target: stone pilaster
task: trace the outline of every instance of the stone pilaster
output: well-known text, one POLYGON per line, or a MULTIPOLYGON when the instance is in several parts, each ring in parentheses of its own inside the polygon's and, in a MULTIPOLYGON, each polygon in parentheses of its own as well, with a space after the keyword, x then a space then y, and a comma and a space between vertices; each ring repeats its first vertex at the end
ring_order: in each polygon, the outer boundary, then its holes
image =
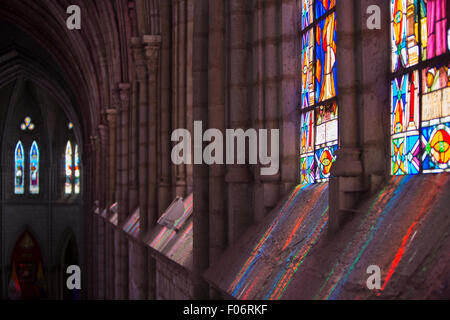
MULTIPOLYGON (((120 104, 121 102, 120 115, 121 128, 120 139, 120 152, 121 156, 120 165, 120 182, 118 203, 119 205, 119 216, 118 221, 119 227, 125 220, 129 213, 129 191, 130 181, 129 174, 131 171, 129 167, 131 163, 129 154, 130 146, 129 134, 130 104, 130 83, 121 83, 118 85, 120 104)), ((128 249, 126 236, 120 229, 114 229, 114 256, 115 276, 114 280, 115 296, 116 299, 126 299, 128 296, 128 249)))
MULTIPOLYGON (((247 76, 249 67, 247 63, 248 55, 248 45, 247 41, 248 33, 246 24, 248 20, 246 2, 239 0, 228 1, 230 15, 229 28, 229 81, 228 85, 229 89, 228 114, 229 120, 228 129, 239 129, 248 130, 250 123, 248 104, 248 81, 247 76)), ((229 244, 233 244, 243 233, 250 224, 252 219, 250 210, 251 188, 251 182, 253 179, 248 165, 236 165, 227 165, 226 181, 228 185, 228 240, 229 244)), ((237 163, 237 156, 235 151, 235 156, 234 163, 237 163)))
POLYGON ((173 52, 171 42, 172 42, 171 13, 171 1, 161 1, 160 5, 161 17, 161 40, 162 44, 161 51, 161 70, 160 74, 161 98, 159 117, 160 121, 159 144, 158 175, 159 179, 158 184, 159 188, 158 193, 158 215, 162 214, 172 201, 171 188, 171 152, 170 145, 172 104, 171 87, 171 56, 173 52))
POLYGON ((338 45, 337 56, 338 79, 337 83, 338 89, 339 123, 339 128, 340 148, 336 153, 337 159, 332 168, 329 193, 329 204, 330 208, 329 215, 329 231, 334 232, 338 230, 343 220, 347 214, 351 213, 362 191, 362 175, 363 171, 361 159, 359 116, 357 73, 355 62, 358 59, 355 44, 356 38, 355 21, 357 13, 355 9, 356 2, 349 0, 345 0, 337 3, 336 7, 337 21, 337 41, 338 45))

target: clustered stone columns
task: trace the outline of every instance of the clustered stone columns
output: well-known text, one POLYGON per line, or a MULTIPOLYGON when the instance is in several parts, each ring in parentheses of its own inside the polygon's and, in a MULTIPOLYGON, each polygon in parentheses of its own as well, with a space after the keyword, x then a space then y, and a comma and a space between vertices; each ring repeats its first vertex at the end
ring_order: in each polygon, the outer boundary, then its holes
MULTIPOLYGON (((295 0, 273 1, 250 0, 210 1, 194 1, 193 82, 194 108, 194 121, 202 121, 203 129, 213 128, 225 133, 226 129, 281 129, 281 158, 287 161, 283 164, 284 172, 271 177, 260 177, 260 167, 247 165, 194 165, 194 288, 196 298, 204 298, 209 293, 201 276, 207 268, 218 261, 227 247, 235 243, 253 222, 261 221, 279 200, 280 192, 287 192, 297 181, 297 153, 295 148, 298 132, 298 123, 295 111, 298 104, 296 89, 296 68, 270 62, 282 58, 293 64, 298 58, 294 40, 297 33, 295 0), (293 44, 280 48, 282 41, 293 44), (287 23, 280 16, 280 12, 287 18, 287 23), (284 31, 283 38, 280 34, 280 29, 284 31), (294 143, 289 146, 285 141, 294 143)), ((209 291, 210 298, 219 297, 214 289, 209 291)))

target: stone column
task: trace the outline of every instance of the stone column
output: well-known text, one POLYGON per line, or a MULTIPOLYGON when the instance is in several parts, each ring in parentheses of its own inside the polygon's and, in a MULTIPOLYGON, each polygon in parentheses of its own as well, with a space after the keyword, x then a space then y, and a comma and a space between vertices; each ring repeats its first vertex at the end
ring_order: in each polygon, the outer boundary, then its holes
MULTIPOLYGON (((210 128, 218 129, 224 133, 226 129, 225 126, 225 3, 220 0, 214 0, 209 2, 209 48, 208 97, 208 124, 210 128)), ((224 165, 216 164, 210 166, 209 171, 209 198, 210 232, 210 265, 218 261, 226 247, 227 239, 227 227, 226 204, 224 197, 226 191, 225 178, 225 170, 224 165)))
MULTIPOLYGON (((139 174, 139 187, 138 191, 140 215, 140 236, 145 235, 148 224, 148 191, 149 183, 148 179, 149 165, 148 149, 149 145, 148 126, 149 113, 148 74, 144 45, 141 38, 132 38, 132 48, 134 63, 136 70, 137 92, 137 100, 139 112, 139 174)), ((134 241, 129 241, 129 295, 131 299, 145 299, 147 292, 146 269, 147 256, 143 246, 134 241)))
POLYGON ((390 83, 388 75, 390 74, 390 54, 391 50, 390 43, 390 2, 381 0, 365 0, 357 2, 357 10, 359 17, 358 32, 361 40, 357 46, 360 59, 357 64, 360 68, 361 81, 360 96, 360 103, 362 131, 362 157, 364 172, 364 184, 366 190, 374 191, 383 180, 385 175, 389 175, 391 146, 387 128, 390 128, 390 83), (368 30, 367 25, 368 16, 367 8, 372 5, 377 5, 381 10, 381 29, 368 30))
MULTIPOLYGON (((120 226, 125 220, 129 213, 128 202, 129 192, 129 172, 131 171, 129 167, 129 152, 130 144, 129 138, 130 100, 130 83, 120 83, 118 86, 121 105, 120 117, 121 125, 121 160, 120 183, 121 183, 119 191, 119 212, 118 225, 120 226)), ((114 236, 115 262, 115 277, 114 282, 115 294, 115 298, 120 300, 128 298, 128 292, 127 288, 128 284, 128 253, 127 240, 125 235, 120 229, 114 229, 114 236)))
MULTIPOLYGON (((277 22, 277 14, 278 0, 269 0, 264 2, 264 58, 263 62, 264 74, 264 129, 268 129, 268 151, 272 156, 271 143, 271 130, 279 129, 279 89, 278 91, 279 64, 275 62, 280 61, 278 48, 279 44, 279 38, 277 22)), ((259 171, 256 174, 260 175, 260 179, 262 183, 263 190, 263 197, 262 202, 264 206, 263 212, 264 216, 273 208, 275 207, 279 199, 279 195, 280 173, 272 176, 262 176, 259 171)))
MULTIPOLYGON (((159 73, 161 61, 160 59, 161 43, 161 36, 155 35, 143 36, 145 45, 148 71, 149 71, 149 100, 150 104, 149 115, 149 164, 148 179, 149 183, 148 196, 149 201, 147 218, 148 222, 148 229, 151 230, 156 223, 159 215, 157 203, 158 179, 157 137, 158 132, 157 129, 158 124, 157 119, 157 111, 159 103, 158 97, 159 87, 159 73)), ((155 263, 154 258, 149 255, 147 260, 148 292, 148 298, 155 299, 154 283, 156 276, 155 263)), ((143 248, 147 254, 146 248, 143 248)))
POLYGON ((139 108, 139 160, 139 180, 139 205, 141 216, 140 222, 141 230, 145 232, 147 225, 148 201, 148 166, 149 162, 148 155, 148 94, 147 67, 144 46, 141 38, 132 38, 132 50, 136 72, 137 88, 137 101, 139 108))
MULTIPOLYGON (((109 208, 116 200, 117 167, 117 158, 116 151, 117 141, 116 137, 117 131, 117 110, 115 106, 106 110, 106 115, 108 123, 109 135, 109 151, 108 155, 109 173, 109 181, 107 197, 108 217, 110 216, 109 208)), ((114 241, 113 229, 108 221, 105 222, 106 250, 106 263, 105 274, 106 282, 105 286, 106 292, 105 299, 112 299, 114 295, 114 241)), ((114 96, 112 100, 116 100, 114 96)))
POLYGON ((280 165, 282 185, 281 190, 283 194, 290 191, 299 181, 299 151, 299 139, 300 135, 297 109, 300 104, 298 91, 300 87, 297 65, 300 65, 298 51, 296 47, 296 43, 301 46, 300 40, 298 40, 298 27, 297 16, 298 5, 296 0, 281 0, 281 17, 279 20, 281 27, 280 59, 282 62, 281 67, 280 104, 281 112, 280 135, 281 139, 280 152, 280 165))
MULTIPOLYGON (((252 13, 253 17, 252 22, 252 80, 252 98, 251 102, 252 106, 252 124, 257 130, 265 128, 265 124, 264 120, 265 116, 264 111, 265 98, 264 77, 264 20, 264 0, 252 0, 252 13)), ((253 210, 253 219, 255 222, 259 222, 263 219, 265 214, 264 197, 264 188, 260 178, 260 165, 256 165, 254 168, 253 174, 255 180, 253 192, 254 203, 253 210)))
POLYGON ((161 42, 161 36, 144 36, 143 38, 145 46, 147 62, 147 66, 149 73, 149 117, 148 134, 149 138, 148 151, 149 164, 148 177, 149 188, 148 186, 148 198, 149 200, 147 218, 148 222, 148 227, 151 228, 156 222, 158 217, 157 208, 157 176, 158 170, 157 166, 158 162, 157 155, 157 111, 159 102, 158 99, 158 91, 159 85, 158 81, 159 77, 161 42))
MULTIPOLYGON (((209 169, 205 163, 201 165, 194 165, 194 179, 193 183, 194 195, 194 211, 193 215, 194 219, 193 235, 194 277, 194 295, 195 299, 207 299, 209 296, 209 289, 207 284, 203 279, 203 273, 209 265, 209 169)), ((193 68, 193 85, 194 119, 202 122, 204 127, 208 127, 208 90, 204 90, 208 87, 208 19, 209 12, 208 5, 208 0, 195 0, 194 19, 193 68)))
POLYGON ((362 187, 362 174, 363 170, 361 160, 359 116, 358 93, 356 61, 358 61, 355 44, 356 40, 355 20, 357 16, 355 9, 356 2, 352 0, 344 0, 337 3, 336 7, 337 21, 337 43, 338 47, 337 54, 338 82, 337 80, 338 94, 339 120, 339 128, 340 148, 336 153, 337 159, 332 168, 329 189, 329 204, 330 208, 329 215, 329 231, 334 232, 338 230, 346 214, 350 212, 355 205, 362 187))
MULTIPOLYGON (((248 85, 247 73, 249 74, 247 39, 248 35, 246 24, 248 20, 246 2, 241 0, 231 0, 227 2, 230 14, 229 29, 229 81, 228 85, 229 89, 228 114, 229 121, 228 126, 229 129, 243 129, 245 132, 249 126, 248 85)), ((244 232, 252 220, 250 211, 251 195, 251 187, 252 177, 248 165, 238 165, 237 164, 227 166, 226 179, 228 186, 228 238, 229 244, 233 244, 244 232)), ((237 163, 237 156, 235 151, 235 156, 234 163, 237 163)))
POLYGON ((105 299, 106 295, 106 279, 105 275, 106 269, 106 243, 105 220, 101 215, 104 209, 107 208, 106 198, 108 186, 107 181, 108 170, 106 166, 107 158, 107 127, 102 124, 98 126, 99 146, 99 157, 98 161, 99 169, 98 182, 97 187, 99 191, 100 215, 98 217, 99 228, 98 229, 98 272, 99 286, 98 299, 105 299))
MULTIPOLYGON (((174 28, 174 59, 173 63, 174 81, 174 129, 187 128, 186 117, 186 0, 173 0, 174 28)), ((175 166, 175 193, 179 196, 186 196, 187 180, 186 165, 175 166)))
POLYGON ((88 257, 86 264, 88 268, 87 279, 88 285, 86 291, 88 299, 95 299, 96 297, 97 276, 96 269, 96 247, 97 243, 96 238, 96 228, 95 228, 97 216, 94 212, 95 208, 95 175, 96 167, 95 145, 92 139, 89 142, 84 144, 83 161, 84 168, 83 173, 85 190, 83 194, 85 199, 84 204, 84 210, 89 213, 84 221, 85 231, 84 235, 87 246, 86 257, 88 257))
POLYGON ((164 212, 170 204, 172 200, 171 193, 171 154, 170 144, 171 126, 171 105, 172 101, 171 96, 171 78, 172 71, 171 66, 172 44, 172 32, 171 23, 172 19, 171 8, 171 1, 161 1, 161 26, 162 30, 161 34, 162 38, 161 67, 160 77, 161 81, 161 93, 159 146, 160 150, 159 169, 158 177, 159 175, 158 208, 158 216, 164 212))

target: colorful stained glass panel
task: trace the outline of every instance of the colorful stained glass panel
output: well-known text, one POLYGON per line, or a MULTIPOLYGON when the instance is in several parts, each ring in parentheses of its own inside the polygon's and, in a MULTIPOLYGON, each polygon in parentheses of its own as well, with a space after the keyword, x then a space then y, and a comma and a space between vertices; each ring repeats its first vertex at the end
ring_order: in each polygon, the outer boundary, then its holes
POLYGON ((302 3, 302 11, 301 24, 301 28, 303 29, 309 26, 313 21, 313 0, 303 0, 302 3))
POLYGON ((337 146, 330 146, 332 147, 327 147, 320 149, 315 152, 316 164, 317 164, 316 171, 316 182, 327 182, 330 177, 332 164, 335 162, 336 158, 335 151, 337 150, 337 146))
POLYGON ((337 92, 335 81, 337 75, 336 60, 336 26, 335 13, 332 13, 318 23, 316 34, 316 64, 315 68, 316 75, 315 79, 316 83, 316 90, 315 97, 317 103, 330 99, 336 96, 337 92))
POLYGON ((30 193, 33 194, 39 194, 39 149, 37 144, 35 140, 32 144, 30 151, 30 193))
POLYGON ((72 194, 72 147, 70 141, 68 141, 66 146, 65 157, 65 194, 72 194))
POLYGON ((80 159, 79 148, 77 144, 75 147, 74 166, 75 164, 74 171, 75 178, 74 185, 74 190, 75 194, 79 194, 80 192, 81 185, 80 184, 81 173, 80 172, 80 159))
POLYGON ((448 28, 447 5, 446 0, 420 0, 421 25, 422 47, 422 54, 423 60, 430 59, 445 53, 448 49, 448 28))
POLYGON ((391 9, 392 59, 392 71, 396 71, 403 67, 406 68, 415 65, 419 62, 419 20, 420 14, 419 9, 422 8, 418 5, 417 0, 391 0, 391 9))
POLYGON ((313 62, 314 48, 314 30, 312 29, 303 34, 302 39, 302 53, 301 57, 302 61, 302 87, 301 98, 302 108, 308 108, 314 104, 314 85, 313 81, 314 77, 314 66, 313 62))
POLYGON ((446 171, 450 171, 450 122, 422 128, 422 142, 424 151, 422 159, 423 163, 423 169, 424 173, 433 173, 446 171))
POLYGON ((24 149, 21 141, 19 141, 16 146, 14 155, 15 161, 15 186, 14 193, 17 194, 24 194, 24 149))

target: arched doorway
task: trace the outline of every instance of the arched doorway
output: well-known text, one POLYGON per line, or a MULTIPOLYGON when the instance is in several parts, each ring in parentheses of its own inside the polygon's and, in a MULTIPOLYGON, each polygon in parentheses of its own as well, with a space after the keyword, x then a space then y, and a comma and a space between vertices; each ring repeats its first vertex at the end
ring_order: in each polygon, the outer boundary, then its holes
POLYGON ((38 300, 45 299, 47 296, 46 281, 44 275, 43 261, 40 247, 38 243, 31 233, 27 230, 25 230, 16 242, 12 255, 11 262, 11 274, 8 289, 8 295, 11 300, 38 300))
POLYGON ((69 276, 66 272, 68 267, 74 265, 79 266, 79 260, 78 251, 75 238, 72 233, 67 243, 63 252, 62 261, 62 275, 61 273, 62 281, 61 283, 62 287, 62 296, 63 300, 80 300, 80 291, 75 289, 76 290, 69 290, 66 283, 69 276))

